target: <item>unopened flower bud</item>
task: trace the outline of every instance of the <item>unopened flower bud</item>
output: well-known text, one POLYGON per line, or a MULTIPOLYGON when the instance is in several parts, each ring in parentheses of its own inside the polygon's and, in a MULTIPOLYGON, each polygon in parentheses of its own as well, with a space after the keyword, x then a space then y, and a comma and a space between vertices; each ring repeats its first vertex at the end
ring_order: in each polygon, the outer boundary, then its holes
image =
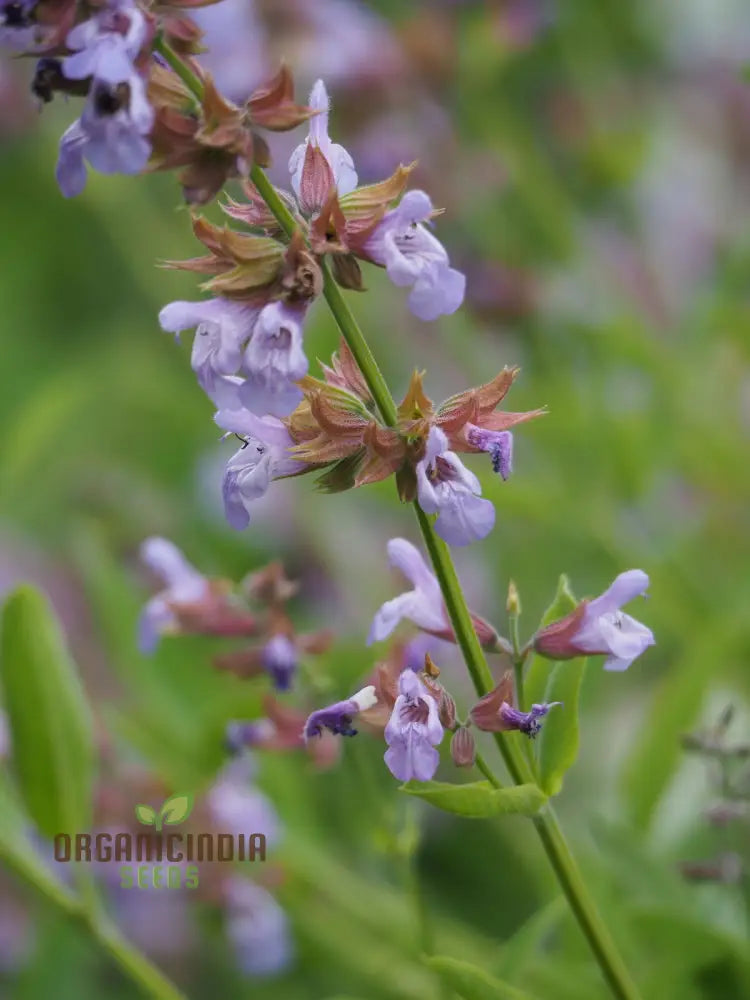
POLYGON ((425 686, 438 704, 438 713, 441 724, 447 729, 452 730, 456 723, 456 707, 454 699, 437 679, 440 674, 439 670, 432 660, 429 654, 425 654, 425 667, 421 677, 425 686))
POLYGON ((450 748, 451 757, 455 765, 459 767, 468 767, 473 766, 476 756, 476 748, 474 736, 468 728, 460 725, 453 735, 450 748))
POLYGON ((361 269, 355 257, 350 254, 337 253, 332 255, 332 268, 334 276, 338 284, 343 287, 350 290, 363 291, 364 287, 361 269))
POLYGON ((518 617, 521 613, 521 605, 519 592, 514 581, 510 579, 508 590, 506 605, 506 611, 511 616, 518 617))

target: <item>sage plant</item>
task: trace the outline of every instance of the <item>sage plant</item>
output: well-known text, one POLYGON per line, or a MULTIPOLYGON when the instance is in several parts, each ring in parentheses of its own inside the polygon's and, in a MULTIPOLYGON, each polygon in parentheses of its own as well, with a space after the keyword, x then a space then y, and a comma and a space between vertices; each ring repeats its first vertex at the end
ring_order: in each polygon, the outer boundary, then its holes
MULTIPOLYGON (((335 135, 326 83, 318 79, 306 103, 297 103, 288 66, 237 103, 221 93, 210 73, 195 60, 201 34, 188 14, 201 0, 143 3, 131 0, 2 0, 2 44, 37 60, 32 88, 43 103, 65 94, 80 112, 60 139, 56 179, 65 198, 82 194, 89 168, 104 173, 175 172, 201 251, 191 259, 170 264, 199 276, 202 298, 165 304, 158 317, 162 329, 177 336, 193 329, 191 364, 199 386, 216 407, 215 423, 229 439, 221 490, 228 524, 238 531, 254 531, 254 504, 282 478, 307 479, 329 492, 354 491, 391 478, 395 502, 412 504, 418 530, 413 539, 383 539, 383 551, 412 587, 375 610, 367 643, 381 647, 406 620, 440 645, 458 645, 477 697, 462 714, 434 656, 392 645, 358 690, 326 706, 301 678, 304 658, 324 653, 331 636, 298 634, 285 604, 293 589, 278 568, 266 568, 244 589, 207 579, 164 538, 144 542, 142 558, 161 583, 138 624, 140 647, 147 652, 168 634, 191 632, 235 638, 236 648, 217 654, 216 666, 247 678, 265 674, 274 690, 263 718, 228 720, 227 748, 237 754, 252 746, 275 752, 307 752, 323 767, 335 761, 346 739, 381 739, 385 765, 405 792, 449 812, 482 818, 511 811, 527 815, 613 996, 633 1000, 639 994, 564 839, 551 802, 570 763, 560 735, 577 731, 575 698, 556 697, 563 687, 577 695, 583 656, 604 655, 606 670, 623 671, 655 641, 649 629, 619 610, 649 586, 643 570, 625 570, 598 599, 576 602, 563 579, 548 619, 523 644, 519 637, 520 599, 510 584, 506 629, 469 611, 452 561, 451 546, 479 545, 493 529, 497 513, 467 461, 485 462, 512 489, 513 449, 524 449, 525 424, 544 416, 544 407, 516 413, 504 405, 519 371, 496 358, 488 380, 435 403, 428 394, 426 372, 414 372, 402 401, 395 401, 343 292, 364 290, 366 269, 379 267, 404 293, 410 311, 425 324, 461 308, 467 283, 440 239, 440 212, 429 193, 409 186, 414 164, 398 164, 378 183, 359 185, 356 162, 335 135), (340 336, 339 350, 316 369, 304 347, 306 319, 318 299, 325 299, 340 336), (289 159, 287 184, 276 189, 264 172, 272 153, 268 133, 307 128, 289 159), (443 747, 445 767, 478 768, 481 779, 434 782, 443 747), (492 733, 507 773, 500 776, 479 749, 481 732, 492 733), (213 223, 200 209, 216 200, 227 221, 213 223), (302 689, 308 707, 283 700, 302 689)), ((176 997, 174 986, 112 936, 103 943, 153 997, 176 997)), ((232 939, 240 952, 245 938, 255 940, 251 914, 259 886, 231 886, 232 939)), ((280 929, 268 962, 282 962, 288 946, 280 929)), ((227 799, 221 785, 213 790, 214 805, 227 799)), ((270 901, 279 929, 285 922, 270 901)))

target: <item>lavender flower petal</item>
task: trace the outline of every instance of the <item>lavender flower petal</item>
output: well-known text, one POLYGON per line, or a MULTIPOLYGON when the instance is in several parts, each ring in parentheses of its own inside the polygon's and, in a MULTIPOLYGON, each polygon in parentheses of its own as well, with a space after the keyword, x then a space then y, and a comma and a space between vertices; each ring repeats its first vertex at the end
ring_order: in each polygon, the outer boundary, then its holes
POLYGON ((427 321, 436 319, 440 315, 454 313, 462 303, 465 291, 465 276, 449 266, 448 255, 441 243, 421 224, 430 218, 433 207, 428 195, 421 191, 409 191, 396 208, 387 213, 375 229, 363 248, 363 255, 386 268, 389 278, 398 286, 414 286, 409 298, 409 307, 417 317, 427 321))
POLYGON ((419 552, 413 545, 404 539, 397 538, 389 541, 387 548, 389 560, 414 585, 414 589, 384 603, 374 617, 367 640, 368 645, 386 638, 392 633, 401 620, 407 619, 426 631, 444 632, 448 627, 440 586, 419 552))

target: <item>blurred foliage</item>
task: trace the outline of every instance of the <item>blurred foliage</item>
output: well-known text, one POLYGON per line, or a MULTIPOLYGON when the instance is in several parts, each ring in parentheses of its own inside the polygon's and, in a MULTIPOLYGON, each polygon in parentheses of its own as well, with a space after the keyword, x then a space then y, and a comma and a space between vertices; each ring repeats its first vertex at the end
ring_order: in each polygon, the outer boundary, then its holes
MULTIPOLYGON (((624 675, 604 675, 594 661, 583 678, 579 759, 558 802, 585 873, 646 999, 717 1000, 750 995, 746 918, 735 886, 685 885, 676 863, 715 851, 716 835, 700 819, 716 790, 680 749, 679 735, 713 719, 726 702, 747 706, 750 641, 750 466, 746 460, 750 422, 750 239, 739 208, 747 197, 750 97, 740 74, 750 50, 750 32, 740 4, 624 4, 615 0, 508 3, 375 4, 414 64, 398 100, 414 101, 415 134, 421 130, 418 100, 435 102, 450 118, 439 156, 421 162, 419 179, 449 211, 438 221, 439 235, 469 277, 469 301, 457 315, 428 326, 409 317, 402 293, 372 269, 352 304, 397 395, 419 366, 436 400, 482 380, 505 363, 523 366, 508 405, 517 411, 546 404, 550 415, 517 430, 515 475, 503 485, 481 457, 472 464, 499 513, 489 541, 456 557, 473 608, 501 626, 509 576, 522 592, 525 632, 540 618, 562 570, 577 594, 598 593, 623 569, 640 565, 651 577, 651 602, 636 613, 656 632, 657 644, 624 675), (537 12, 540 20, 523 45, 506 27, 514 8, 537 12)), ((224 525, 218 492, 223 445, 188 365, 189 349, 160 332, 155 315, 164 302, 197 296, 194 279, 153 265, 195 253, 173 178, 90 177, 84 196, 64 202, 53 181, 56 140, 73 113, 59 101, 21 135, 3 140, 0 186, 5 193, 0 315, 0 505, 3 581, 33 577, 60 606, 101 730, 119 755, 140 757, 169 788, 204 790, 222 763, 225 723, 259 715, 263 687, 210 671, 211 642, 188 639, 168 641, 147 661, 135 651, 134 626, 146 590, 133 556, 145 536, 164 533, 205 572, 235 579, 273 557, 302 582, 294 613, 310 627, 333 624, 340 636, 323 663, 329 694, 346 696, 378 655, 363 644, 372 612, 395 589, 385 564, 385 541, 397 534, 416 540, 416 526, 389 484, 333 497, 316 494, 309 478, 278 483, 247 533, 236 535, 224 525)), ((317 774, 303 757, 263 755, 260 780, 286 824, 281 899, 293 922, 298 954, 294 968, 279 979, 254 981, 237 973, 215 911, 197 907, 202 946, 167 969, 192 997, 417 999, 437 996, 438 979, 424 962, 402 862, 393 846, 407 807, 382 763, 382 746, 364 736, 349 742, 335 771, 317 774)), ((425 805, 418 868, 433 921, 437 952, 482 969, 482 982, 503 981, 541 1000, 604 998, 605 989, 523 818, 472 820, 446 816, 425 805)), ((28 960, 0 981, 13 1000, 136 997, 72 922, 30 898, 35 930, 28 960)), ((326 359, 338 343, 333 321, 319 304, 305 333, 308 356, 326 359)), ((347 145, 355 132, 344 83, 331 88, 347 145)), ((396 99, 387 79, 366 95, 367 116, 396 99)), ((466 709, 468 693, 457 666, 443 670, 466 709)))

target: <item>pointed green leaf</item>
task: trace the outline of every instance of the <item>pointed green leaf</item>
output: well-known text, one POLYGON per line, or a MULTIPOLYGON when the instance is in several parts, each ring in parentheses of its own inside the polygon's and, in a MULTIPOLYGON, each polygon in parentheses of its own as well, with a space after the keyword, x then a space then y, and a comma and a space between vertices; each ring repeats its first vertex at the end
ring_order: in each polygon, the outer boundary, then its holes
POLYGON ((528 784, 505 788, 495 788, 487 780, 462 785, 431 781, 425 782, 411 781, 399 787, 402 791, 422 799, 443 810, 469 818, 483 818, 506 814, 532 815, 538 812, 546 801, 547 797, 536 785, 528 784))
POLYGON ((137 804, 135 807, 135 811, 136 817, 141 824, 148 825, 154 825, 156 818, 156 812, 152 807, 146 804, 137 804))
POLYGON ((587 661, 584 657, 554 664, 543 700, 549 703, 558 701, 563 703, 551 710, 544 720, 541 733, 538 738, 538 751, 539 781, 543 790, 550 796, 558 794, 562 787, 564 775, 576 760, 579 747, 579 696, 587 661))
MULTIPOLYGON (((27 837, 28 821, 14 791, 5 775, 0 772, 0 860, 28 884, 68 912, 73 913, 78 910, 78 903, 68 888, 53 875, 47 860, 41 858, 27 837)), ((62 864, 54 867, 65 869, 66 865, 62 864)))
POLYGON ((31 586, 22 586, 9 597, 3 609, 0 639, 0 670, 13 747, 12 758, 25 806, 41 832, 51 837, 61 832, 72 833, 89 830, 91 823, 92 789, 94 766, 94 753, 91 716, 76 668, 68 652, 59 626, 46 598, 31 586))
POLYGON ((193 799, 191 795, 185 794, 177 794, 166 800, 161 809, 160 816, 162 822, 171 825, 179 824, 188 818, 192 810, 193 804, 193 799))
POLYGON ((453 990, 465 1000, 532 1000, 529 994, 521 991, 507 983, 495 978, 484 970, 467 962, 444 956, 425 957, 425 964, 434 971, 448 988, 453 990))

